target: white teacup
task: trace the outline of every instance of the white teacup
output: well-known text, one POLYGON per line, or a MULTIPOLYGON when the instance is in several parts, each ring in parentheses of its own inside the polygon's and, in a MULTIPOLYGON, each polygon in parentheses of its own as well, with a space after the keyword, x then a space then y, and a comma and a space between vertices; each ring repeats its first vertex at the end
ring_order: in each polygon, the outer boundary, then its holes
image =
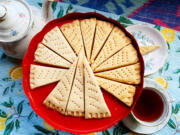
POLYGON ((144 87, 143 90, 147 90, 147 89, 156 93, 157 94, 158 94, 162 101, 164 108, 163 106, 163 110, 160 117, 159 116, 156 120, 152 121, 145 121, 141 120, 137 117, 135 115, 133 112, 133 110, 131 113, 136 121, 137 121, 141 124, 147 126, 156 126, 161 124, 166 118, 168 114, 169 110, 169 102, 172 102, 168 100, 168 95, 167 95, 161 91, 156 89, 157 88, 148 87, 144 87))

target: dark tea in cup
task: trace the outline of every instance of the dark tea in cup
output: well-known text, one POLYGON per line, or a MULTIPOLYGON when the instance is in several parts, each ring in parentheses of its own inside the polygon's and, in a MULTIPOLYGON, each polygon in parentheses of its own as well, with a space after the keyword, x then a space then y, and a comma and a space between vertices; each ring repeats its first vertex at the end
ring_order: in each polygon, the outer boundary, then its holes
POLYGON ((161 117, 166 114, 167 110, 166 112, 165 106, 167 103, 162 93, 155 89, 154 88, 146 87, 147 88, 143 88, 143 91, 132 112, 132 113, 138 121, 142 122, 143 123, 154 123, 158 124, 162 119, 161 117))

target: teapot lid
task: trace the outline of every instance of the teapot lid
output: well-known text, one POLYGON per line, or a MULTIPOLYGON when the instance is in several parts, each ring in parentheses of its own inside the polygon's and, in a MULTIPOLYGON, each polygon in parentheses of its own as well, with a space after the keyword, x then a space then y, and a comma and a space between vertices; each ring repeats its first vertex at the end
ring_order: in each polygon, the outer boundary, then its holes
POLYGON ((32 25, 32 13, 30 9, 26 3, 24 1, 20 0, 3 0, 1 1, 0 2, 0 42, 5 42, 3 43, 12 42, 22 39, 28 32, 32 25))

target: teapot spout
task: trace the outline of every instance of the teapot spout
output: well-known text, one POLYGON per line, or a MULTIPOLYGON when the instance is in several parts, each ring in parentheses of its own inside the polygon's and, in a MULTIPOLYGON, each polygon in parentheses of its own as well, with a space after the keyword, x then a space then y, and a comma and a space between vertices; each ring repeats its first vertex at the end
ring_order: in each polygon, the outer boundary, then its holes
POLYGON ((42 7, 42 15, 45 21, 48 22, 52 20, 53 18, 53 12, 51 7, 53 0, 44 0, 42 7))

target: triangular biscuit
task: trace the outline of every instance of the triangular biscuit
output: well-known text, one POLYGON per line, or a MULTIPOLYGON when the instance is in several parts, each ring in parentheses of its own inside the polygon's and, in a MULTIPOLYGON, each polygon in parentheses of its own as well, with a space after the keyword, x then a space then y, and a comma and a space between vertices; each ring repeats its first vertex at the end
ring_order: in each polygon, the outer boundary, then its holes
POLYGON ((90 56, 91 54, 93 41, 95 33, 96 22, 96 18, 92 18, 88 19, 85 19, 80 22, 81 24, 81 29, 84 42, 84 46, 85 48, 88 61, 90 60, 90 56))
POLYGON ((95 73, 96 76, 101 77, 108 79, 113 80, 120 82, 131 84, 140 84, 141 80, 141 73, 140 75, 141 68, 140 63, 136 63, 138 64, 130 65, 125 67, 121 67, 116 69, 111 70, 97 73, 95 73))
POLYGON ((32 89, 42 86, 58 81, 59 81, 67 70, 65 69, 56 68, 41 66, 35 65, 31 65, 30 70, 30 85, 31 89, 32 89))
POLYGON ((91 63, 93 63, 96 57, 99 53, 99 52, 103 46, 104 44, 104 43, 108 37, 112 30, 114 26, 114 25, 108 22, 103 21, 99 20, 97 20, 96 23, 96 27, 95 38, 93 47, 91 57, 91 63))
POLYGON ((72 86, 73 82, 76 69, 77 61, 76 59, 72 65, 71 65, 70 69, 66 71, 66 72, 56 86, 47 97, 44 101, 43 104, 47 106, 47 107, 55 110, 63 114, 65 114, 65 111, 67 104, 69 96, 72 86))
POLYGON ((70 44, 76 54, 78 55, 80 51, 83 46, 83 42, 81 33, 79 20, 76 20, 70 23, 67 23, 61 26, 60 28, 62 32, 70 44))
POLYGON ((78 62, 75 75, 74 80, 72 87, 71 94, 70 92, 69 100, 66 111, 66 115, 69 115, 77 117, 82 116, 84 116, 84 83, 83 70, 84 72, 83 67, 83 61, 84 55, 85 54, 81 53, 80 54, 78 57, 78 62))
POLYGON ((90 67, 85 57, 84 65, 85 83, 85 119, 96 118, 104 118, 112 116, 105 102, 103 95, 94 75, 93 72, 90 67))
POLYGON ((130 107, 133 103, 133 98, 135 94, 136 88, 135 86, 125 84, 114 81, 113 81, 106 79, 98 77, 96 77, 97 80, 100 86, 105 90, 110 93, 124 103, 128 106, 130 107))
POLYGON ((132 44, 129 45, 125 47, 121 50, 108 59, 100 65, 93 71, 95 72, 104 71, 120 67, 129 65, 137 63, 139 60, 136 49, 134 48, 132 44))
POLYGON ((42 41, 43 44, 54 51, 55 52, 70 62, 73 63, 73 62, 76 58, 76 56, 71 47, 63 35, 58 27, 57 26, 54 28, 45 35, 43 40, 42 41))
POLYGON ((69 66, 72 64, 60 56, 55 53, 54 52, 43 45, 42 44, 38 44, 37 50, 35 51, 34 58, 35 56, 34 61, 37 62, 50 65, 56 66, 60 67, 69 68, 69 66))
POLYGON ((141 54, 144 55, 145 55, 157 49, 157 48, 161 48, 160 47, 159 45, 152 45, 148 46, 139 46, 141 54))
POLYGON ((102 49, 94 62, 95 63, 92 63, 91 67, 93 70, 103 62, 114 54, 127 45, 131 43, 131 42, 130 38, 126 37, 125 33, 119 28, 118 27, 114 27, 114 28, 111 33, 103 48, 102 49))

